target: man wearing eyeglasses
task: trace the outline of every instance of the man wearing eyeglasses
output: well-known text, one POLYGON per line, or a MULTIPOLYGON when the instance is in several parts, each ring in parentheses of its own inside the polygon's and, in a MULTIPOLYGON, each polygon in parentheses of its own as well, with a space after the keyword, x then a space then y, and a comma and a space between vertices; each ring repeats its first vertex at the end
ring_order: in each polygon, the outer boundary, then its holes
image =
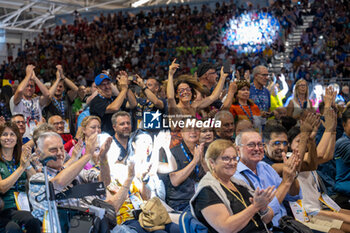
POLYGON ((22 142, 23 144, 27 143, 30 139, 24 135, 26 132, 26 126, 25 117, 21 114, 16 114, 11 117, 11 122, 16 124, 22 137, 22 142))
POLYGON ((274 213, 274 217, 272 221, 274 226, 279 226, 278 222, 281 217, 287 214, 285 207, 282 204, 283 200, 292 201, 296 201, 301 198, 301 190, 298 182, 296 179, 296 170, 300 160, 293 154, 287 161, 284 157, 283 179, 281 178, 275 170, 268 164, 262 160, 264 156, 264 146, 265 146, 259 133, 253 130, 244 130, 236 138, 235 142, 237 146, 238 152, 241 158, 237 166, 237 170, 234 177, 243 180, 255 190, 257 188, 264 189, 270 186, 275 186, 277 190, 275 198, 270 202, 269 207, 274 213))
POLYGON ((63 144, 64 144, 74 138, 73 137, 71 134, 67 133, 65 133, 65 125, 66 123, 61 116, 57 115, 53 115, 48 119, 48 123, 53 126, 54 126, 55 130, 55 132, 59 134, 62 138, 63 140, 63 144))
POLYGON ((266 87, 269 79, 269 75, 267 67, 261 65, 254 68, 252 74, 254 78, 253 82, 250 88, 250 94, 249 98, 253 100, 254 102, 259 108, 261 112, 261 116, 264 118, 267 118, 273 115, 273 113, 269 111, 271 106, 270 93, 266 87))

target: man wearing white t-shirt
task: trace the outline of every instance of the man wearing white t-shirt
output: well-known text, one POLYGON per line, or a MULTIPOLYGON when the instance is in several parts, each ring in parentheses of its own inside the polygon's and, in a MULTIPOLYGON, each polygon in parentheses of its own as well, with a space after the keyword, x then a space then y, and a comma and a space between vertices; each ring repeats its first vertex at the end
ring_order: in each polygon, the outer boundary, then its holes
POLYGON ((46 87, 36 76, 34 70, 35 66, 29 64, 26 68, 26 76, 19 85, 14 95, 10 100, 10 107, 12 115, 18 114, 22 114, 25 118, 26 128, 26 137, 30 136, 36 125, 35 121, 40 122, 42 119, 42 109, 49 104, 49 91, 46 87), (38 86, 43 96, 38 96, 34 97, 35 89, 35 85, 38 86))

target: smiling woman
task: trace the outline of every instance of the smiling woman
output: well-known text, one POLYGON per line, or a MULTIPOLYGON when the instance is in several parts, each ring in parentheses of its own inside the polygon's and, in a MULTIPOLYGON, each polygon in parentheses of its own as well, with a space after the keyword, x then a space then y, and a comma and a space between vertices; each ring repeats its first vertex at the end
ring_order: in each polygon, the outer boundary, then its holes
POLYGON ((237 164, 240 158, 238 155, 234 145, 231 141, 219 139, 210 144, 205 156, 208 167, 210 171, 204 176, 200 182, 196 193, 190 202, 192 212, 204 225, 208 227, 208 232, 266 232, 266 223, 270 222, 274 214, 267 205, 273 198, 275 194, 272 187, 262 190, 256 189, 255 194, 250 187, 242 181, 233 178, 234 173, 236 172, 237 164))
POLYGON ((225 80, 228 74, 223 73, 223 66, 221 69, 220 78, 218 83, 211 95, 200 100, 195 100, 195 89, 200 88, 200 84, 196 80, 195 78, 189 75, 183 75, 179 77, 174 83, 173 77, 176 71, 180 66, 180 65, 176 63, 176 58, 169 67, 168 81, 167 86, 167 92, 169 115, 177 114, 181 114, 195 116, 198 111, 207 107, 213 103, 214 101, 218 99, 220 95, 224 85, 225 80))
POLYGON ((3 126, 0 126, 0 147, 1 151, 0 164, 0 196, 4 202, 4 208, 0 213, 0 229, 5 229, 6 232, 20 232, 23 224, 28 233, 36 233, 40 232, 40 221, 34 218, 29 211, 23 211, 17 210, 15 199, 15 192, 24 192, 27 179, 30 175, 36 173, 30 164, 30 156, 31 152, 30 148, 26 148, 22 151, 21 147, 22 145, 22 139, 18 129, 15 123, 6 122, 3 126))
POLYGON ((233 103, 230 108, 230 111, 232 114, 236 123, 241 120, 247 120, 251 122, 254 126, 255 128, 260 129, 261 127, 261 114, 258 106, 250 99, 249 100, 250 90, 250 84, 248 81, 244 80, 239 80, 237 83, 237 91, 235 95, 235 99, 233 103))
POLYGON ((294 118, 298 120, 300 117, 303 110, 308 109, 312 109, 312 104, 310 100, 309 99, 309 90, 307 81, 303 79, 301 79, 296 82, 293 92, 293 97, 289 103, 287 107, 287 115, 294 118))

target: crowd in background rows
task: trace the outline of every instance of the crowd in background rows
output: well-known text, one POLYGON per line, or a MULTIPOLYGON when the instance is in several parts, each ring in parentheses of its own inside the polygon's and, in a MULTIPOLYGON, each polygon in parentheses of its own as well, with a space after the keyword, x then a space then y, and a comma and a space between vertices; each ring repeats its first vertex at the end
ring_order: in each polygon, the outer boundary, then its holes
MULTIPOLYGON (((50 163, 50 179, 59 190, 64 190, 76 176, 80 183, 103 181, 107 189, 106 201, 111 204, 117 214, 116 222, 138 232, 145 232, 129 210, 138 209, 135 199, 142 201, 156 195, 176 211, 183 211, 191 205, 193 214, 212 232, 234 229, 245 232, 260 231, 279 225, 278 220, 285 215, 292 215, 282 201, 296 201, 301 198, 311 220, 304 223, 312 229, 322 224, 326 232, 336 229, 346 232, 350 232, 349 205, 348 153, 350 132, 349 87, 336 85, 324 86, 321 79, 308 78, 311 71, 322 78, 347 75, 347 59, 348 39, 345 32, 349 22, 346 9, 350 6, 334 1, 321 2, 315 1, 310 14, 315 14, 315 21, 302 37, 310 43, 300 42, 304 47, 295 48, 291 57, 279 74, 271 74, 266 65, 276 51, 282 50, 282 35, 275 44, 274 51, 240 56, 216 43, 216 32, 222 28, 227 17, 243 12, 244 8, 217 4, 214 10, 203 6, 200 12, 183 5, 133 16, 101 16, 92 23, 77 18, 74 25, 62 26, 44 32, 24 49, 14 61, 2 67, 3 77, 21 80, 18 86, 3 86, 1 94, 1 144, 2 156, 0 160, 1 186, 0 192, 5 203, 4 211, 0 212, 1 223, 15 232, 22 221, 28 232, 38 232, 48 203, 38 203, 35 199, 44 189, 31 183, 28 194, 33 210, 31 214, 17 215, 12 192, 23 190, 26 179, 44 179, 38 157, 43 154, 54 154, 59 160, 50 163), (220 127, 172 127, 167 131, 141 129, 158 117, 154 115, 145 122, 145 112, 170 116, 169 122, 188 119, 198 121, 214 120, 221 123, 220 127), (317 195, 327 193, 337 202, 336 212, 331 212, 322 207, 317 195), (222 65, 228 60, 239 70, 231 78, 222 65), (321 41, 333 36, 338 43, 330 44, 321 41), (332 222, 330 227, 324 222, 311 225, 325 217, 332 222), (133 50, 133 44, 139 40, 140 51, 133 50), (228 200, 222 197, 223 192, 235 198, 228 200), (334 22, 326 23, 333 14, 337 16, 334 22), (316 98, 310 98, 311 92, 316 92, 316 98), (152 38, 147 36, 155 28, 152 38), (332 72, 327 71, 333 62, 332 72), (295 74, 291 77, 286 70, 295 74), (32 147, 37 150, 31 155, 32 147), (303 50, 310 45, 310 51, 303 50), (20 149, 22 143, 27 146, 20 149)), ((288 32, 301 22, 299 9, 278 1, 270 7, 288 32)), ((166 224, 165 232, 179 231, 177 224, 166 224)))

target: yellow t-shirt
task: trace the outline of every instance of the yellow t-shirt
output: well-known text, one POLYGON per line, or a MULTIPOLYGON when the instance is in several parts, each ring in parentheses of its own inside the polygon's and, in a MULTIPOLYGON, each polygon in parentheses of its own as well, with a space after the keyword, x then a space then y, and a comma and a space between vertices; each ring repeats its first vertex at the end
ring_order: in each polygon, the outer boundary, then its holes
MULTIPOLYGON (((132 220, 134 219, 133 210, 135 209, 130 199, 130 196, 133 195, 141 201, 143 201, 139 190, 136 186, 133 181, 130 187, 129 193, 127 198, 119 210, 117 214, 117 224, 119 225, 125 222, 125 221, 132 220)), ((117 179, 112 181, 110 185, 107 187, 109 191, 113 193, 116 193, 121 189, 122 185, 117 179)))
POLYGON ((280 93, 279 93, 275 96, 271 95, 270 99, 271 101, 271 105, 270 110, 272 111, 279 107, 283 107, 283 104, 282 99, 283 99, 280 93))

